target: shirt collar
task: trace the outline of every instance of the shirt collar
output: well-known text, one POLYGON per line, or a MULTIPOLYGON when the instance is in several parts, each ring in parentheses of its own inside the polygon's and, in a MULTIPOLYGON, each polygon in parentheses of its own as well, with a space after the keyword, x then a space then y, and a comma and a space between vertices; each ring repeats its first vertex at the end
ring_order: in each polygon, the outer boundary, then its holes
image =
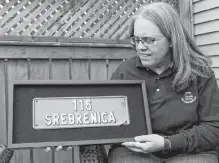
POLYGON ((138 56, 136 56, 136 68, 139 67, 144 67, 141 62, 138 56))
MULTIPOLYGON (((139 57, 137 55, 136 57, 136 64, 135 62, 136 68, 140 67, 142 68, 146 68, 148 70, 154 71, 152 70, 151 69, 144 66, 142 64, 139 57)), ((173 70, 174 65, 172 61, 170 65, 165 71, 170 68, 171 69, 173 70)))

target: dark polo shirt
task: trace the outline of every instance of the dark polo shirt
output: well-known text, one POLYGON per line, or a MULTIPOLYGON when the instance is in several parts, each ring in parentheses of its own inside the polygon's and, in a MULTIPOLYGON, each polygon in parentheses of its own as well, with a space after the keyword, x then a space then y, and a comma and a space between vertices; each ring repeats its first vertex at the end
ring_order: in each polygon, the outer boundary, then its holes
POLYGON ((215 146, 219 144, 219 89, 213 72, 211 78, 204 78, 200 77, 186 89, 178 93, 172 89, 172 82, 175 75, 175 71, 172 66, 159 75, 148 68, 143 67, 138 57, 134 57, 122 63, 119 66, 113 74, 111 78, 113 80, 145 80, 146 84, 147 93, 152 125, 153 133, 170 136, 170 140, 172 145, 172 151, 183 153, 186 152, 194 152, 194 153, 211 150, 215 148, 215 146))

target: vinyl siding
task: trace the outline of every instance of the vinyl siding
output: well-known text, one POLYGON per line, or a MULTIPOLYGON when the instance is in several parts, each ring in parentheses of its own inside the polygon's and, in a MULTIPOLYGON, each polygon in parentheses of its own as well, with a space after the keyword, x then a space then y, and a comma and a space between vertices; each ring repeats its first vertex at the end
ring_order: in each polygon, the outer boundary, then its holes
POLYGON ((219 85, 219 1, 217 0, 194 0, 192 1, 193 11, 193 32, 195 40, 197 44, 203 52, 211 57, 213 63, 212 66, 215 73, 219 85))

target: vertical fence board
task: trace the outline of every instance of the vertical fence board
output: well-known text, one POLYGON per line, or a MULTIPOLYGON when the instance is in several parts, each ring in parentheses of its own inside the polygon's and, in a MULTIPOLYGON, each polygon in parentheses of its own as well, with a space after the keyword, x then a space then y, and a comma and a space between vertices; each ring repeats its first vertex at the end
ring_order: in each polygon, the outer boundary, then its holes
POLYGON ((72 80, 89 80, 89 60, 72 60, 71 68, 72 80))
POLYGON ((69 78, 69 61, 67 60, 52 60, 52 79, 55 80, 68 80, 69 78))
POLYGON ((28 78, 27 64, 27 60, 9 60, 8 63, 8 78, 9 82, 11 80, 27 80, 28 78))
POLYGON ((31 60, 30 73, 30 80, 49 80, 49 62, 48 60, 44 60, 38 59, 40 60, 31 60))
MULTIPOLYGON (((69 67, 70 69, 69 64, 69 60, 53 60, 52 63, 52 80, 69 80, 69 67)), ((55 163, 72 163, 72 152, 70 151, 62 151, 58 152, 55 152, 55 163)))
POLYGON ((80 157, 80 147, 78 146, 74 146, 73 149, 72 153, 73 157, 72 161, 74 162, 72 163, 80 163, 81 162, 80 157))
POLYGON ((0 60, 0 97, 1 95, 0 102, 0 107, 1 105, 0 112, 0 144, 6 144, 7 141, 6 136, 7 136, 6 133, 7 129, 6 131, 6 125, 7 121, 6 117, 6 113, 5 96, 5 76, 4 69, 5 71, 4 66, 4 60, 0 60))
MULTIPOLYGON (((28 78, 28 74, 27 61, 25 60, 9 60, 8 63, 8 81, 15 80, 27 80, 28 78)), ((15 150, 14 156, 13 157, 11 161, 11 163, 30 163, 30 150, 15 150)))
MULTIPOLYGON (((30 63, 30 80, 48 80, 49 78, 49 61, 47 60, 42 60, 38 59, 40 60, 31 60, 30 63)), ((50 152, 45 152, 45 150, 43 149, 33 149, 33 162, 36 163, 52 163, 52 153, 50 152)))

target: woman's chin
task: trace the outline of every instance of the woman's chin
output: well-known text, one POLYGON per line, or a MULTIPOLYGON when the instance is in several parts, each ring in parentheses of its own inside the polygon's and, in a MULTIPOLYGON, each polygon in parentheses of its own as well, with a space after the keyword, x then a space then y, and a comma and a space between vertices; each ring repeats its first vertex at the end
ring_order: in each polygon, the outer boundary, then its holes
POLYGON ((149 61, 141 60, 142 65, 145 67, 151 68, 149 67, 153 66, 153 63, 149 61))

